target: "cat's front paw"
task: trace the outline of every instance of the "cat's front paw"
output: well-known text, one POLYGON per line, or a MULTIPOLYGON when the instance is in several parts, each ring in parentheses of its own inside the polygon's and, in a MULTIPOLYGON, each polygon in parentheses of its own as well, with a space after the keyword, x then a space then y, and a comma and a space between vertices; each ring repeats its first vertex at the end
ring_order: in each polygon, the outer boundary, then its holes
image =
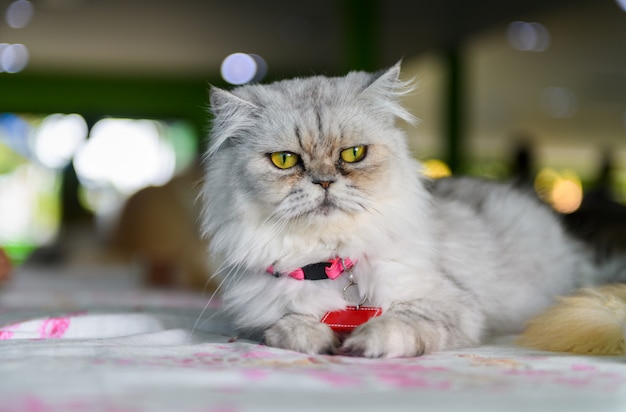
POLYGON ((382 316, 370 320, 356 329, 344 342, 336 354, 374 358, 382 357, 386 358, 409 357, 418 356, 442 349, 438 333, 427 325, 418 326, 392 316, 382 316))
POLYGON ((296 351, 309 354, 332 353, 337 346, 339 342, 336 336, 329 326, 323 323, 311 316, 295 314, 289 314, 282 318, 265 331, 264 338, 267 345, 296 351))

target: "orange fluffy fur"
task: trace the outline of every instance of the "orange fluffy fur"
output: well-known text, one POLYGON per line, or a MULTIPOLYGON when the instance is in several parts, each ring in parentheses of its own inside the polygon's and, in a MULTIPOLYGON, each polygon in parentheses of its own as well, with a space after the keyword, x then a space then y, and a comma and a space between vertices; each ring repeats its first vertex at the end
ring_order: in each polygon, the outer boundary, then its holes
POLYGON ((560 298, 556 304, 540 315, 528 322, 526 331, 518 338, 517 343, 524 346, 536 349, 559 352, 567 352, 590 355, 626 355, 625 337, 626 331, 626 285, 621 284, 594 288, 584 288, 574 295, 560 298))

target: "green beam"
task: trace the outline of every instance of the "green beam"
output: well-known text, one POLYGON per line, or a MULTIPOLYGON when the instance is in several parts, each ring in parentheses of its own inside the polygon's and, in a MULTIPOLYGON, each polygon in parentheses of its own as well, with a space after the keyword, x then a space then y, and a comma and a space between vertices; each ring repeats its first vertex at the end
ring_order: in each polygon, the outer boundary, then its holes
POLYGON ((464 90, 463 77, 462 52, 460 46, 452 46, 445 50, 443 54, 444 60, 446 67, 446 77, 444 81, 444 94, 445 98, 444 103, 444 133, 446 144, 446 159, 450 167, 453 172, 459 172, 463 166, 464 160, 462 154, 462 132, 465 125, 463 108, 464 104, 464 90))
POLYGON ((205 133, 207 124, 208 84, 207 79, 153 78, 73 75, 59 74, 33 74, 27 73, 13 74, 1 73, 0 78, 0 112, 33 113, 79 113, 88 118, 97 118, 103 116, 158 118, 181 118, 192 122, 200 133, 205 133))

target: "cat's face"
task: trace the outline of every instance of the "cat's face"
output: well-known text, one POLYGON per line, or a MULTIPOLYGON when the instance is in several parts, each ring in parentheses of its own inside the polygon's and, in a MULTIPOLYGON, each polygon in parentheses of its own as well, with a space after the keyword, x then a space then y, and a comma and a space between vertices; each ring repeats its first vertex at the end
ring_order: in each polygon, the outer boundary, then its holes
POLYGON ((354 125, 341 129, 340 125, 333 124, 334 118, 323 115, 319 117, 320 126, 310 127, 308 121, 294 119, 294 125, 291 129, 265 130, 264 144, 248 153, 248 160, 241 165, 242 181, 247 183, 249 193, 269 210, 275 219, 316 219, 338 214, 352 214, 366 212, 373 206, 371 200, 388 177, 393 154, 387 146, 375 140, 362 126, 354 125))
POLYGON ((310 224, 358 214, 375 212, 376 203, 390 186, 390 181, 399 173, 397 165, 402 164, 406 149, 402 134, 395 128, 395 115, 384 112, 383 98, 374 92, 367 94, 373 79, 364 73, 357 73, 351 78, 314 78, 276 83, 268 86, 250 86, 237 89, 232 94, 213 97, 213 103, 223 108, 216 111, 216 122, 224 128, 239 120, 243 124, 223 141, 216 156, 221 164, 231 169, 232 190, 238 192, 237 198, 263 211, 264 217, 277 221, 299 220, 310 224), (231 107, 227 107, 221 99, 230 99, 231 107))

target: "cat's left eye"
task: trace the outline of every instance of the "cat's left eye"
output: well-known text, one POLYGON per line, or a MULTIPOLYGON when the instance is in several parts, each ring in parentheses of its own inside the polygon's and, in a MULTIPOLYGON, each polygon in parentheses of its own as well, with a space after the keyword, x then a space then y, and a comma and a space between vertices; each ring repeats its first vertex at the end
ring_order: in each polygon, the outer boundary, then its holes
POLYGON ((342 160, 348 163, 353 163, 358 162, 364 159, 367 151, 367 146, 363 145, 359 145, 343 150, 340 154, 342 160))
POLYGON ((270 159, 275 166, 281 169, 288 169, 294 167, 298 162, 299 156, 294 153, 288 152, 274 152, 269 155, 270 159))

